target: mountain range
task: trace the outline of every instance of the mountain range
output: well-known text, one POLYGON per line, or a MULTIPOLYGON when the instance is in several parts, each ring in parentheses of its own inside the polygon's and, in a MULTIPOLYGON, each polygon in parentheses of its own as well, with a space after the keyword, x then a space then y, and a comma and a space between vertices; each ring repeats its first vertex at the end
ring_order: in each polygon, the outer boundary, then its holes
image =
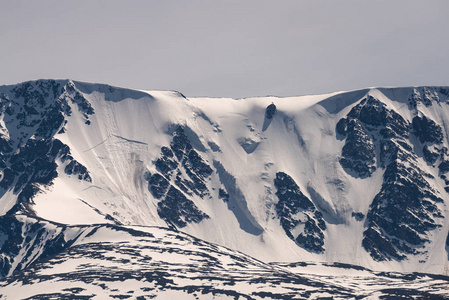
POLYGON ((241 99, 184 97, 180 92, 134 90, 68 80, 37 80, 0 88, 0 296, 6 299, 94 298, 171 299, 229 299, 386 298, 404 297, 449 298, 449 87, 374 88, 329 94, 279 98, 273 96, 241 99))

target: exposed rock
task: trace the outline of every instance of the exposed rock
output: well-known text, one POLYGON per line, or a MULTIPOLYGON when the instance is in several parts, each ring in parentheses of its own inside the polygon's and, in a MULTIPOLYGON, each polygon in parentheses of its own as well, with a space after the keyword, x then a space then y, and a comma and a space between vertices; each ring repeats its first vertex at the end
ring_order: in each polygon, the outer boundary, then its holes
POLYGON ((440 173, 444 174, 448 172, 449 172, 449 161, 445 160, 447 161, 443 161, 438 165, 440 166, 438 166, 440 173))
POLYGON ((62 251, 66 248, 71 245, 71 240, 67 240, 63 232, 65 227, 55 225, 45 221, 41 221, 31 218, 26 218, 22 216, 7 216, 0 217, 0 237, 8 237, 4 241, 0 243, 0 278, 10 275, 15 271, 23 270, 35 262, 46 258, 62 251))
POLYGON ((149 183, 149 189, 153 196, 157 199, 161 199, 166 193, 170 185, 169 181, 166 179, 161 175, 157 173, 153 175, 148 179, 149 183))
MULTIPOLYGON (((425 87, 423 88, 416 88, 414 89, 412 94, 409 98, 408 102, 410 110, 411 109, 412 109, 416 110, 418 105, 418 104, 422 104, 427 107, 431 106, 434 103, 440 103, 440 101, 437 90, 434 88, 429 88, 425 87)), ((444 94, 444 90, 440 89, 440 93, 441 91, 443 95, 444 94)))
POLYGON ((440 153, 433 151, 426 145, 423 148, 423 153, 425 160, 431 164, 431 165, 435 164, 435 163, 440 156, 441 156, 440 153))
POLYGON ((266 108, 266 112, 265 114, 266 118, 271 119, 272 119, 274 115, 275 115, 277 111, 276 107, 274 103, 272 103, 266 108))
POLYGON ((223 200, 226 203, 230 202, 229 201, 229 195, 224 189, 220 188, 219 191, 219 195, 218 193, 219 198, 223 200))
POLYGON ((196 206, 193 201, 189 200, 183 193, 176 188, 172 186, 170 186, 168 191, 163 200, 158 203, 158 215, 170 225, 181 228, 186 226, 188 222, 189 223, 200 223, 203 219, 207 219, 210 217, 208 215, 200 211, 196 206))
POLYGON ((212 173, 212 169, 193 148, 182 127, 178 126, 174 132, 170 147, 161 147, 161 156, 154 162, 158 172, 148 176, 149 190, 155 198, 161 200, 158 204, 158 213, 160 217, 172 226, 185 227, 188 223, 193 222, 197 223, 209 216, 198 209, 192 200, 188 198, 195 194, 201 197, 209 195, 205 180, 209 178, 212 173), (169 181, 174 175, 174 187, 169 181))
POLYGON ((372 140, 358 121, 352 118, 348 123, 347 130, 348 133, 345 145, 342 150, 342 158, 340 162, 343 167, 354 171, 361 177, 368 177, 376 170, 375 161, 376 155, 374 146, 372 140))
POLYGON ((81 92, 77 90, 73 82, 69 81, 67 85, 64 88, 64 92, 62 96, 68 98, 72 103, 76 103, 79 111, 82 113, 85 119, 87 125, 90 125, 89 116, 94 114, 94 110, 90 102, 85 98, 81 92))
POLYGON ((384 180, 381 190, 374 199, 367 216, 368 228, 364 233, 363 246, 371 255, 374 259, 379 261, 392 259, 401 260, 406 258, 406 254, 416 254, 424 252, 425 243, 429 241, 427 237, 427 232, 440 227, 439 220, 444 217, 435 203, 443 201, 430 186, 424 176, 424 172, 415 166, 411 168, 404 164, 416 163, 415 158, 410 155, 404 159, 399 158, 399 148, 398 154, 387 167, 384 176, 384 180))
POLYGON ((92 182, 92 180, 88 172, 86 167, 82 165, 75 160, 72 160, 65 168, 65 173, 67 173, 69 175, 79 175, 77 176, 79 180, 83 180, 88 182, 92 182))
MULTIPOLYGON (((55 134, 61 131, 66 123, 66 117, 71 114, 70 102, 83 106, 91 105, 87 100, 77 101, 66 92, 68 88, 72 90, 72 96, 80 94, 74 86, 70 88, 70 82, 64 84, 51 80, 41 80, 33 82, 26 82, 12 88, 10 95, 1 95, 0 108, 6 128, 3 129, 4 135, 0 137, 0 168, 3 168, 3 178, 0 183, 0 187, 4 190, 12 189, 18 196, 18 203, 30 203, 35 194, 43 187, 50 185, 57 176, 57 166, 58 159, 62 162, 68 161, 65 171, 68 174, 78 175, 78 179, 91 182, 91 178, 86 168, 70 156, 70 149, 60 141, 54 138, 55 134)), ((93 114, 93 110, 89 110, 89 114, 93 114)))
MULTIPOLYGON (((442 129, 427 117, 415 117, 411 125, 396 112, 387 108, 383 103, 371 96, 367 96, 348 113, 347 117, 340 120, 337 124, 336 132, 346 138, 342 153, 341 165, 347 170, 355 171, 360 177, 370 176, 377 167, 385 168, 383 183, 380 191, 375 197, 366 216, 367 228, 364 233, 363 246, 375 260, 404 259, 410 254, 424 253, 425 244, 429 241, 427 237, 428 232, 438 227, 443 214, 435 204, 442 201, 441 197, 431 187, 426 178, 433 178, 420 168, 409 139, 410 127, 419 138, 422 143, 440 143, 442 139, 442 129), (377 158, 375 149, 381 149, 377 158)), ((423 152, 427 160, 433 164, 441 154, 432 152, 428 147, 424 147, 423 152)), ((418 100, 430 106, 430 95, 424 100, 416 90, 411 103, 416 106, 418 100)), ((356 218, 363 219, 362 215, 352 215, 356 218)))
POLYGON ((352 218, 353 217, 358 221, 362 221, 365 217, 365 215, 363 213, 359 212, 352 212, 351 216, 352 214, 352 218))
POLYGON ((419 139, 422 144, 428 142, 437 144, 442 142, 443 138, 442 128, 438 125, 432 120, 423 115, 421 116, 423 117, 415 116, 412 121, 412 125, 414 132, 419 139))
POLYGON ((336 128, 336 132, 341 135, 344 136, 346 136, 347 132, 348 120, 345 118, 341 118, 337 123, 336 128))
POLYGON ((363 178, 368 177, 377 169, 376 164, 384 167, 384 162, 386 158, 394 149, 394 144, 391 140, 399 137, 408 138, 408 124, 400 115, 393 111, 387 109, 383 103, 371 96, 367 96, 367 98, 363 100, 352 109, 348 114, 346 118, 342 118, 337 124, 336 129, 337 133, 346 137, 345 144, 342 151, 342 158, 340 162, 345 169, 355 171, 357 175, 363 178), (375 149, 377 142, 381 150, 380 162, 377 162, 376 153, 375 149), (383 138, 380 142, 378 136, 383 138))
POLYGON ((281 225, 289 238, 293 240, 300 246, 309 251, 320 253, 324 253, 324 236, 323 231, 327 228, 320 210, 319 212, 314 205, 300 190, 298 186, 290 176, 282 172, 278 172, 274 181, 275 186, 277 190, 276 194, 280 201, 276 205, 276 211, 280 221, 281 225), (302 228, 301 232, 295 237, 292 232, 297 228, 302 228))

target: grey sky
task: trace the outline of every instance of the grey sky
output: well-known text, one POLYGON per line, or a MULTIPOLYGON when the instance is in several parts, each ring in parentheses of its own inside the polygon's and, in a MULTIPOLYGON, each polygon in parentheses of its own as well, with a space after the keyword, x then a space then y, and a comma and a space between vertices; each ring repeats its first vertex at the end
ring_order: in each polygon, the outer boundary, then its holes
POLYGON ((0 85, 41 78, 65 78, 142 89, 178 90, 188 96, 219 96, 242 97, 264 95, 277 95, 281 96, 319 93, 375 86, 449 85, 449 1, 445 0, 377 0, 369 1, 357 0, 301 1, 225 0, 221 1, 203 0, 126 1, 104 0, 40 1, 0 0, 0 85))

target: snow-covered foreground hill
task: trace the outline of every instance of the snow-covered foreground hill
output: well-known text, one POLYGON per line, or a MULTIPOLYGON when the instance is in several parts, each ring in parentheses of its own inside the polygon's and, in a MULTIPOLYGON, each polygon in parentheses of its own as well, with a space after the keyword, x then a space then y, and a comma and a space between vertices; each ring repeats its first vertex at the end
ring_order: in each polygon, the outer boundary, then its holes
MULTIPOLYGON (((0 87, 0 271, 2 276, 29 276, 39 260, 61 258, 74 249, 88 249, 71 243, 80 240, 73 228, 93 228, 93 224, 109 224, 119 231, 131 226, 159 226, 179 230, 200 239, 240 251, 265 263, 288 262, 347 263, 378 271, 417 272, 449 275, 448 247, 449 159, 449 88, 433 87, 370 89, 324 95, 283 98, 272 97, 241 99, 211 98, 187 98, 178 92, 139 91, 65 80, 43 80, 0 87), (60 225, 34 225, 22 218, 36 218, 60 225)), ((274 268, 285 268, 286 264, 270 264, 274 268)), ((69 269, 84 263, 74 260, 69 269)))
POLYGON ((414 273, 406 274, 390 272, 374 272, 364 268, 345 264, 307 263, 303 262, 286 264, 278 263, 267 264, 236 251, 205 242, 192 236, 165 228, 155 227, 100 225, 79 227, 75 226, 66 227, 19 216, 18 218, 25 224, 38 227, 42 226, 59 230, 72 243, 69 247, 43 259, 27 268, 0 281, 0 296, 4 299, 151 299, 156 297, 162 299, 302 299, 330 298, 334 299, 415 297, 422 298, 443 299, 449 296, 449 276, 414 273))

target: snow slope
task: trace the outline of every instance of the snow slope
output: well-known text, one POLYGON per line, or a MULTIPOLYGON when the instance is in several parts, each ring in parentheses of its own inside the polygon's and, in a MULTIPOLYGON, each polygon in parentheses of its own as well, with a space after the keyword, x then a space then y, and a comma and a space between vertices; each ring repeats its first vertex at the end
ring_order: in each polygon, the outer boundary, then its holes
MULTIPOLYGON (((71 246, 53 255, 40 260, 31 266, 0 281, 0 298, 5 299, 59 299, 63 298, 80 299, 171 299, 175 297, 181 299, 320 299, 324 297, 335 299, 345 299, 364 298, 373 299, 401 297, 399 296, 441 299, 448 297, 449 277, 445 276, 415 273, 411 274, 376 272, 354 265, 312 263, 268 264, 250 257, 244 254, 215 244, 211 244, 186 234, 159 227, 125 226, 108 225, 107 224, 82 227, 73 226, 67 227, 56 226, 60 230, 67 236, 74 238, 71 246)), ((22 216, 22 221, 36 224, 35 220, 26 219, 22 216)), ((37 221, 45 226, 55 226, 47 222, 37 221)))
MULTIPOLYGON (((448 94, 444 88, 419 88, 371 89, 322 95, 281 98, 273 97, 239 99, 217 98, 187 98, 176 92, 130 90, 102 85, 63 80, 51 82, 48 88, 41 81, 0 87, 4 105, 0 122, 3 139, 17 150, 29 140, 39 140, 43 135, 37 131, 40 125, 30 124, 22 125, 16 121, 17 109, 32 99, 44 99, 41 116, 56 102, 62 112, 63 120, 47 140, 53 142, 57 140, 70 149, 70 159, 59 154, 54 156, 56 177, 47 181, 27 181, 38 190, 28 197, 19 197, 25 188, 19 186, 21 170, 2 188, 0 210, 3 215, 24 212, 55 222, 72 225, 105 223, 126 225, 167 226, 181 230, 196 237, 246 253, 265 262, 286 262, 309 261, 350 263, 376 270, 410 272, 414 271, 449 275, 446 240, 449 228, 447 204, 449 200, 440 164, 446 160, 442 153, 433 164, 425 160, 422 148, 424 144, 443 153, 448 144, 449 116, 448 94), (384 259, 376 259, 363 245, 368 227, 386 237, 387 226, 370 223, 371 205, 384 186, 386 165, 381 166, 378 132, 362 121, 361 129, 373 140, 374 162, 365 162, 376 168, 367 177, 342 166, 341 161, 352 132, 345 138, 336 132, 337 122, 354 114, 353 110, 370 97, 380 101, 386 109, 400 115, 408 127, 406 142, 393 142, 399 145, 409 144, 415 156, 405 163, 423 173, 428 186, 421 189, 435 194, 435 209, 442 217, 432 216, 431 226, 417 233, 424 242, 406 245, 411 249, 424 249, 416 253, 395 244, 395 237, 388 235, 384 259), (423 114, 441 127, 442 139, 440 143, 421 142, 411 125, 415 116, 423 114), (281 208, 279 202, 279 190, 274 181, 279 172, 287 174, 295 184, 286 189, 296 195, 281 208), (399 259, 385 254, 389 244, 406 259, 399 259), (275 103, 277 113, 271 118, 266 117, 266 107, 275 103), (322 251, 309 247, 309 243, 322 244, 322 251), (297 205, 303 195, 308 200, 293 209, 291 205, 297 205), (16 112, 9 115, 7 107, 16 107, 16 112), (304 243, 294 238, 305 233, 304 243), (28 92, 17 93, 17 87, 28 92)), ((14 164, 9 157, 1 171, 6 176, 14 164)), ((28 120, 40 112, 23 117, 28 120)), ((364 149, 370 145, 356 145, 364 149)))

